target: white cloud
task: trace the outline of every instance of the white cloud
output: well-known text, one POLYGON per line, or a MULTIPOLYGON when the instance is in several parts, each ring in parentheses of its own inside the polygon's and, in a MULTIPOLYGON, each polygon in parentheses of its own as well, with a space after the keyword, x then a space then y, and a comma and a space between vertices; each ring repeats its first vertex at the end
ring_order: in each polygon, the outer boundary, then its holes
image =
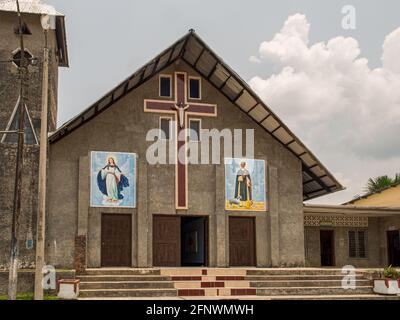
POLYGON ((392 174, 400 170, 400 61, 400 27, 389 34, 384 41, 382 59, 383 64, 381 68, 371 69, 366 58, 362 57, 358 42, 355 38, 338 36, 327 41, 313 44, 309 43, 310 25, 304 15, 296 14, 289 17, 280 31, 271 40, 261 43, 257 57, 261 61, 274 62, 283 69, 277 74, 269 75, 260 74, 250 79, 250 84, 255 90, 283 119, 304 141, 331 170, 338 173, 338 177, 349 189, 344 193, 331 197, 331 201, 344 201, 361 192, 368 177, 383 174, 392 174))
POLYGON ((400 61, 399 57, 400 51, 400 27, 387 36, 384 43, 383 47, 384 51, 382 58, 384 68, 391 70, 394 72, 400 73, 400 61))
POLYGON ((261 59, 256 56, 250 56, 249 59, 250 62, 256 63, 260 63, 262 62, 261 59))

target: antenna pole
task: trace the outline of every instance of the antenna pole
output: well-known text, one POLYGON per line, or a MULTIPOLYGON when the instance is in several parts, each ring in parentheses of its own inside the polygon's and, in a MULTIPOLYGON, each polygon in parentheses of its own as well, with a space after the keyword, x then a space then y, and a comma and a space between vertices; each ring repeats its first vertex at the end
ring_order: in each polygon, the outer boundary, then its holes
POLYGON ((47 43, 48 30, 44 28, 45 44, 44 48, 43 65, 42 94, 41 127, 40 138, 39 176, 39 203, 37 223, 36 259, 35 285, 34 298, 36 300, 43 300, 43 268, 45 264, 44 260, 45 248, 45 221, 46 199, 46 179, 47 159, 48 111, 48 83, 49 61, 49 51, 47 43))
POLYGON ((25 79, 27 71, 27 62, 25 56, 23 33, 23 28, 22 17, 18 0, 16 0, 19 28, 21 58, 19 70, 20 84, 20 106, 19 104, 18 138, 16 160, 15 182, 14 187, 13 212, 12 218, 11 239, 11 249, 9 273, 8 300, 16 300, 17 292, 18 265, 19 261, 18 239, 19 223, 19 218, 21 210, 22 171, 23 163, 24 139, 25 109, 25 92, 24 88, 25 84, 25 79))

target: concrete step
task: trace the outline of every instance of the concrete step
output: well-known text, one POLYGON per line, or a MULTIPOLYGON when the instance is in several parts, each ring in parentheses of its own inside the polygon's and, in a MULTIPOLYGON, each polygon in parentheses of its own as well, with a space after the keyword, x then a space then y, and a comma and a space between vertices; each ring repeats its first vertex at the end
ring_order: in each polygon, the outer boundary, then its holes
POLYGON ((143 289, 152 288, 157 289, 170 288, 174 288, 174 284, 172 282, 168 282, 164 281, 164 282, 151 281, 147 282, 137 281, 111 281, 107 282, 101 281, 103 282, 80 282, 80 289, 84 290, 89 289, 101 289, 99 290, 107 289, 143 289))
MULTIPOLYGON (((160 301, 165 300, 230 300, 269 300, 267 301, 274 300, 396 300, 400 301, 400 297, 394 296, 386 296, 371 294, 364 294, 360 295, 328 295, 320 296, 316 295, 300 296, 236 296, 219 296, 215 297, 211 296, 205 296, 165 297, 152 297, 151 300, 156 300, 160 301)), ((79 298, 79 300, 148 300, 148 297, 92 297, 90 298, 79 298)))
POLYGON ((340 295, 371 294, 373 293, 372 286, 365 286, 361 287, 357 287, 356 289, 350 289, 346 290, 341 287, 271 287, 257 288, 256 295, 261 296, 279 296, 290 295, 294 296, 315 295, 340 295))
MULTIPOLYGON (((244 280, 253 281, 268 281, 272 280, 273 281, 278 280, 282 281, 301 280, 309 280, 313 281, 324 280, 337 280, 341 281, 343 279, 344 275, 317 275, 319 274, 311 275, 293 275, 287 274, 289 275, 256 275, 246 276, 245 275, 244 280)), ((361 280, 366 279, 361 275, 359 274, 355 276, 356 281, 357 280, 361 280)))
MULTIPOLYGON (((295 288, 300 287, 341 287, 342 285, 341 281, 337 280, 291 280, 287 281, 276 280, 272 281, 250 281, 250 287, 262 288, 265 287, 291 287, 295 288)), ((361 287, 372 286, 372 281, 368 280, 356 280, 356 287, 361 287)))
POLYGON ((215 288, 249 288, 250 286, 250 282, 248 281, 173 281, 175 288, 180 289, 194 289, 215 288))
POLYGON ((170 277, 165 276, 151 275, 89 275, 87 276, 79 275, 76 277, 82 281, 80 282, 99 282, 106 281, 104 282, 111 281, 159 281, 157 282, 164 281, 171 281, 170 277))
MULTIPOLYGON (((198 276, 182 275, 173 275, 167 277, 173 281, 280 281, 303 280, 317 281, 322 280, 333 280, 340 281, 343 279, 343 275, 281 275, 259 276, 239 276, 235 275, 221 276, 197 275, 198 276)), ((355 276, 355 280, 365 280, 365 278, 360 275, 355 276)))
POLYGON ((86 269, 86 271, 82 274, 78 275, 79 278, 79 276, 92 275, 144 275, 160 275, 160 269, 146 269, 114 268, 104 268, 102 269, 86 269))
POLYGON ((238 276, 245 276, 247 269, 245 268, 161 268, 161 274, 167 276, 227 276, 231 275, 238 276))
POLYGON ((107 268, 105 269, 89 269, 83 274, 76 276, 81 280, 80 297, 85 298, 123 298, 128 299, 133 298, 204 297, 240 297, 244 299, 251 296, 263 299, 279 299, 279 297, 310 297, 349 296, 353 297, 358 296, 373 295, 372 286, 372 281, 365 279, 362 272, 356 272, 356 290, 346 290, 342 288, 341 282, 344 276, 338 268, 325 269, 313 268, 280 268, 276 269, 268 268, 261 269, 253 268, 143 268, 139 269, 129 268, 107 268))
MULTIPOLYGON (((253 295, 243 296, 219 296, 215 297, 211 296, 192 296, 178 297, 174 299, 187 300, 269 300, 267 301, 274 300, 400 300, 400 296, 385 296, 374 294, 354 294, 352 295, 342 294, 340 295, 316 295, 294 296, 287 295, 281 296, 257 296, 253 295)), ((154 300, 158 300, 155 297, 154 300)))
POLYGON ((315 296, 311 295, 305 296, 274 296, 270 297, 270 300, 400 300, 400 297, 394 296, 386 296, 374 294, 355 294, 351 295, 343 294, 341 295, 319 295, 315 296))
MULTIPOLYGON (((306 269, 298 268, 290 269, 283 268, 281 269, 248 269, 246 275, 250 276, 255 275, 261 276, 262 275, 266 276, 277 275, 289 275, 293 276, 302 275, 340 275, 344 276, 341 269, 306 269)), ((356 275, 362 276, 364 273, 357 271, 356 275)))
POLYGON ((177 290, 173 289, 104 289, 100 290, 94 289, 88 289, 84 290, 80 290, 79 298, 85 298, 116 297, 121 298, 128 297, 173 297, 177 296, 177 290))
POLYGON ((369 294, 373 294, 372 287, 366 286, 368 287, 359 287, 353 290, 346 290, 341 287, 280 287, 258 288, 239 287, 203 288, 194 288, 190 287, 186 288, 184 287, 178 288, 178 296, 184 297, 193 296, 244 296, 284 296, 288 295, 295 296, 320 295, 350 295, 369 294))
MULTIPOLYGON (((234 280, 232 281, 174 281, 174 287, 178 289, 182 288, 186 289, 193 288, 191 289, 210 288, 254 288, 277 287, 291 287, 295 288, 300 287, 341 287, 342 284, 341 281, 333 280, 303 281, 279 281, 258 281, 260 282, 252 281, 245 281, 234 280)), ((356 286, 364 287, 367 286, 372 286, 372 282, 368 280, 360 280, 356 282, 356 286)))

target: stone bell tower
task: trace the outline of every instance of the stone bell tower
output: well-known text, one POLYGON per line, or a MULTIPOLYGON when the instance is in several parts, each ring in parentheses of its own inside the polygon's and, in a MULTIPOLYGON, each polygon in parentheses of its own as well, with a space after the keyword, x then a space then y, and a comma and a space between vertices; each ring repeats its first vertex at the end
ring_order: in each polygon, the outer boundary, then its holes
MULTIPOLYGON (((21 101, 25 101, 25 142, 23 156, 22 191, 21 213, 19 219, 19 230, 18 234, 21 268, 29 268, 34 266, 35 258, 36 218, 37 214, 39 147, 42 88, 43 53, 45 42, 44 31, 41 24, 41 15, 54 15, 53 29, 48 32, 47 45, 49 49, 49 62, 48 105, 49 109, 48 128, 50 132, 55 130, 57 117, 58 73, 58 67, 68 67, 68 57, 64 16, 39 0, 19 0, 23 23, 21 33, 17 14, 16 1, 6 0, 0 0, 0 132, 17 130, 18 118, 17 108, 21 105, 21 101), (22 54, 28 59, 29 64, 24 81, 24 100, 20 96, 20 78, 19 67, 22 54), (23 36, 25 53, 20 50, 20 32, 23 36)), ((11 225, 12 218, 17 144, 17 133, 0 133, 0 269, 8 265, 10 253, 11 225)))

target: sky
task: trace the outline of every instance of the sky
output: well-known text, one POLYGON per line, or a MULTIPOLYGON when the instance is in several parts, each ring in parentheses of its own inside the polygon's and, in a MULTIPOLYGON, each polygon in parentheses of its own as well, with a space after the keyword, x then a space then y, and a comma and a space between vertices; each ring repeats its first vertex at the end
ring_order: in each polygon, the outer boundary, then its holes
POLYGON ((313 200, 312 203, 337 204, 350 200, 357 194, 362 194, 368 178, 386 174, 393 175, 400 170, 400 58, 400 1, 355 0, 351 1, 289 0, 272 1, 260 0, 239 1, 235 0, 151 0, 143 1, 121 0, 46 0, 66 16, 70 68, 60 68, 58 125, 60 125, 90 105, 192 28, 235 70, 246 80, 267 104, 312 151, 346 188, 346 190, 313 200), (341 12, 349 4, 354 11, 341 12), (350 25, 351 29, 343 27, 343 19, 350 25))

